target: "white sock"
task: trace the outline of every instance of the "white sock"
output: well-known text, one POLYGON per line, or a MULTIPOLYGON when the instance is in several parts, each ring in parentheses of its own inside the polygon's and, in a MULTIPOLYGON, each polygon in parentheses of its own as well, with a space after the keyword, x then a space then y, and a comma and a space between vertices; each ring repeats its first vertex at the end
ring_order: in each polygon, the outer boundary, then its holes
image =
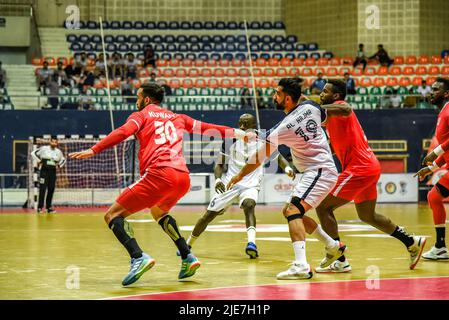
POLYGON ((190 234, 188 238, 187 243, 188 245, 193 246, 194 242, 196 241, 197 237, 196 237, 191 234, 190 234))
POLYGON ((292 243, 293 245, 295 256, 295 262, 298 263, 303 264, 307 264, 306 253, 306 242, 304 241, 296 241, 292 243))
POLYGON ((327 249, 328 248, 334 247, 337 245, 337 241, 332 239, 321 227, 321 225, 318 225, 314 232, 311 235, 313 236, 323 243, 327 249))
POLYGON ((256 228, 252 226, 251 226, 247 228, 247 232, 248 242, 251 242, 256 243, 256 228))

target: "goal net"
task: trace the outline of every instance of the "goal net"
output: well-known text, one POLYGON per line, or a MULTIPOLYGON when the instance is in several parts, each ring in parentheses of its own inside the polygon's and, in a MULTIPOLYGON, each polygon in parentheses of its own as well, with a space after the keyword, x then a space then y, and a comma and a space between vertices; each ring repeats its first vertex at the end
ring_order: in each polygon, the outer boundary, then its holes
MULTIPOLYGON (((53 199, 53 206, 96 206, 111 205, 121 190, 134 182, 139 175, 137 154, 138 150, 138 141, 131 138, 117 145, 117 153, 118 161, 116 161, 116 154, 114 148, 107 149, 91 158, 87 159, 68 159, 63 167, 57 169, 57 177, 55 191, 53 199)), ((37 203, 39 191, 39 166, 31 156, 32 151, 44 145, 49 144, 50 137, 30 137, 28 157, 29 170, 28 189, 29 199, 28 203, 31 208, 37 208, 37 203)), ((96 137, 88 135, 84 136, 58 136, 59 148, 67 159, 69 153, 86 149, 91 147, 103 138, 103 136, 96 137)))

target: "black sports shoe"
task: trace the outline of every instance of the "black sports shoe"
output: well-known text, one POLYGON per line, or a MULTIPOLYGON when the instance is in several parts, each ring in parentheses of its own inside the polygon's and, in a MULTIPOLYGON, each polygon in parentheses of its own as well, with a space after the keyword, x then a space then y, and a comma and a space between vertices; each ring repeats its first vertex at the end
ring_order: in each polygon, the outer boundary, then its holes
POLYGON ((42 213, 42 209, 40 208, 38 208, 37 211, 38 214, 42 213))
POLYGON ((48 214, 52 213, 56 213, 56 211, 51 207, 47 209, 47 213, 50 213, 48 214))

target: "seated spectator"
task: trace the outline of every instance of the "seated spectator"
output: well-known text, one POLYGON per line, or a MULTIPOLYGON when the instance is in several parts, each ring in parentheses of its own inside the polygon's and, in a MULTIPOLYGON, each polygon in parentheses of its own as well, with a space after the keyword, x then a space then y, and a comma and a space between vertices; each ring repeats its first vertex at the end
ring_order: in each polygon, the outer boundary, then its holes
POLYGON ((86 67, 88 66, 88 59, 85 52, 82 52, 75 60, 74 76, 75 75, 80 76, 84 75, 86 71, 86 67))
POLYGON ((47 81, 46 88, 46 92, 48 96, 48 103, 51 107, 48 109, 57 109, 59 102, 59 97, 58 99, 59 91, 59 86, 58 81, 59 77, 55 72, 47 81))
POLYGON ((124 73, 126 77, 127 78, 137 79, 137 69, 139 65, 140 64, 138 59, 135 58, 133 53, 129 53, 128 55, 128 59, 125 60, 124 65, 124 73))
POLYGON ((85 110, 89 110, 93 109, 94 104, 92 98, 92 97, 85 95, 81 95, 79 99, 79 109, 85 110))
POLYGON ((391 106, 391 108, 399 108, 401 107, 402 99, 400 95, 398 95, 398 90, 396 89, 393 90, 393 95, 390 96, 391 106))
POLYGON ((349 73, 345 73, 344 76, 346 84, 347 92, 347 94, 351 95, 355 95, 356 93, 355 84, 355 80, 351 77, 349 73))
POLYGON ((118 52, 114 52, 112 56, 112 58, 109 62, 110 70, 110 74, 111 78, 115 78, 120 77, 118 78, 123 78, 123 61, 121 56, 118 52))
POLYGON ((72 87, 74 87, 75 81, 74 77, 75 73, 74 67, 73 63, 69 63, 64 69, 64 71, 67 77, 68 82, 70 83, 72 87))
POLYGON ((248 88, 244 87, 241 91, 240 93, 241 97, 241 108, 244 109, 248 108, 252 108, 252 97, 248 88))
POLYGON ((378 51, 372 56, 368 58, 370 59, 374 59, 378 60, 381 65, 390 67, 393 64, 394 60, 389 57, 387 51, 384 49, 382 44, 379 44, 378 47, 378 51))
POLYGON ((39 90, 43 93, 45 94, 45 88, 47 84, 48 80, 49 81, 53 74, 53 70, 48 68, 48 62, 46 61, 44 61, 43 66, 43 68, 39 69, 38 72, 38 76, 39 90))
MULTIPOLYGON (((58 62, 57 64, 57 68, 54 72, 56 76, 57 74, 58 80, 59 87, 60 86, 68 86, 72 87, 73 85, 69 80, 65 71, 63 67, 63 63, 62 62, 58 62)), ((72 80, 73 82, 73 79, 72 80)))
POLYGON ((421 100, 425 101, 427 97, 428 94, 432 92, 431 87, 426 84, 426 80, 422 80, 422 82, 421 86, 416 89, 417 93, 421 95, 421 100))
POLYGON ((164 90, 166 96, 174 94, 172 92, 172 91, 171 87, 168 85, 166 81, 158 81, 158 84, 162 86, 164 90))
POLYGON ((134 85, 132 81, 133 79, 130 77, 128 77, 126 81, 123 82, 121 86, 121 92, 123 97, 124 95, 126 103, 133 103, 137 101, 135 97, 134 96, 134 85))
POLYGON ((319 95, 323 89, 327 81, 323 78, 323 73, 321 72, 319 72, 317 76, 318 78, 315 80, 313 82, 310 88, 312 96, 313 95, 319 95))
POLYGON ((86 93, 88 89, 89 88, 93 86, 95 82, 95 77, 93 73, 92 72, 88 72, 87 74, 82 75, 82 76, 79 81, 78 85, 79 89, 82 93, 86 93))
POLYGON ((408 92, 409 94, 404 98, 404 102, 403 104, 404 108, 411 108, 416 107, 417 101, 417 96, 414 91, 413 88, 410 88, 408 92))
POLYGON ((150 45, 146 45, 144 49, 144 56, 143 67, 148 67, 146 66, 150 65, 154 68, 156 68, 156 59, 153 47, 150 45))
POLYGON ((7 80, 6 70, 2 68, 2 63, 0 60, 0 88, 4 88, 6 85, 6 78, 7 80))
POLYGON ((384 95, 382 95, 382 96, 379 102, 380 102, 380 108, 386 109, 387 108, 391 108, 391 101, 390 96, 391 98, 392 93, 391 89, 387 89, 384 95))
POLYGON ((359 44, 359 48, 356 54, 355 61, 354 59, 353 67, 356 68, 359 64, 363 64, 363 72, 366 68, 367 64, 367 59, 364 52, 364 44, 360 43, 362 44, 359 44))
POLYGON ((156 77, 156 73, 152 72, 150 75, 150 79, 147 81, 150 83, 155 83, 157 82, 156 77))
POLYGON ((105 77, 105 71, 104 54, 102 53, 101 52, 95 62, 94 74, 96 78, 105 77))

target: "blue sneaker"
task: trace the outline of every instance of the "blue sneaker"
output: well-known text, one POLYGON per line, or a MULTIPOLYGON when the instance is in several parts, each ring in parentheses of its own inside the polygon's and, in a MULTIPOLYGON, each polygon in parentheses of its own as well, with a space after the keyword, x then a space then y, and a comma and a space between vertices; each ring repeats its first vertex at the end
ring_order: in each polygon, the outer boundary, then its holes
MULTIPOLYGON (((181 256, 180 252, 181 251, 177 250, 176 254, 179 258, 181 256)), ((188 245, 189 250, 193 247, 189 245, 188 245)))
POLYGON ((252 242, 249 242, 246 247, 246 251, 245 249, 246 254, 250 256, 251 259, 256 259, 258 256, 258 252, 256 244, 252 242))
POLYGON ((129 285, 137 281, 143 274, 144 273, 153 267, 155 263, 155 261, 152 257, 145 253, 142 253, 142 257, 138 258, 132 258, 131 261, 131 265, 129 273, 126 275, 122 282, 122 285, 125 286, 129 285))
POLYGON ((199 260, 191 253, 187 256, 187 258, 182 260, 182 264, 180 272, 178 276, 178 279, 182 279, 190 277, 194 275, 196 271, 200 266, 201 264, 199 260))

